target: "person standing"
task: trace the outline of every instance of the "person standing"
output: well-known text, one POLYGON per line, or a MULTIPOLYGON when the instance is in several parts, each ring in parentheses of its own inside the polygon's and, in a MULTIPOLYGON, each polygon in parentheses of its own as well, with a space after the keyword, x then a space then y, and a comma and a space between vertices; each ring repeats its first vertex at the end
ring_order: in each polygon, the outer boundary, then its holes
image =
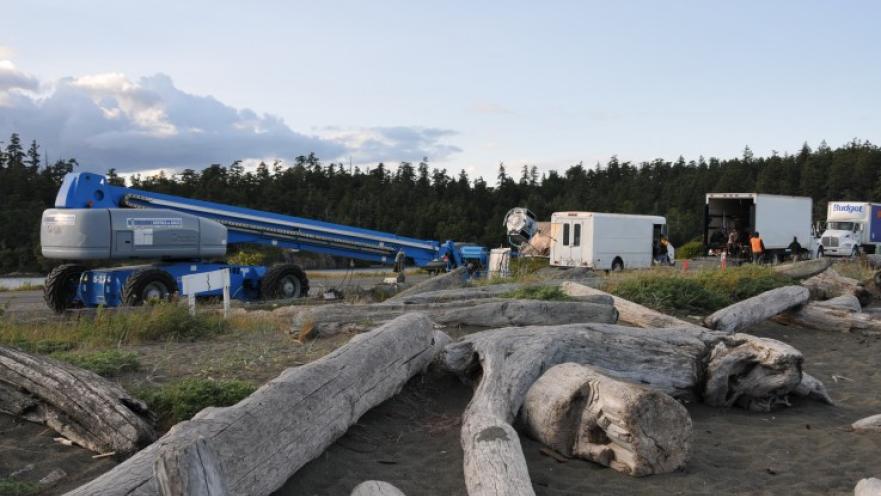
POLYGON ((802 247, 795 236, 793 240, 788 247, 790 251, 792 260, 795 261, 799 261, 801 255, 802 247))
POLYGON ((752 259, 753 263, 761 263, 763 259, 765 248, 763 241, 760 236, 759 232, 755 231, 750 239, 750 246, 752 255, 752 259))

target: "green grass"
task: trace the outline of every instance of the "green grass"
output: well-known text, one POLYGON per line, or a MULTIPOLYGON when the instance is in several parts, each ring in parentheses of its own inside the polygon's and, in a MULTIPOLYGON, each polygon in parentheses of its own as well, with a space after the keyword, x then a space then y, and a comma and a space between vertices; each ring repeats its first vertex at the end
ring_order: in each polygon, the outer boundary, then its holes
POLYGON ((27 481, 21 481, 11 477, 0 478, 0 496, 27 496, 37 494, 41 489, 40 485, 36 483, 27 481))
POLYGON ((504 297, 517 299, 550 300, 563 301, 572 300, 569 296, 565 294, 559 286, 525 286, 505 294, 504 297))
POLYGON ((117 350, 105 350, 107 351, 83 352, 72 352, 66 351, 53 353, 52 357, 91 371, 105 377, 113 377, 128 372, 133 372, 140 369, 140 364, 137 353, 117 350))
POLYGON ((111 311, 100 309, 93 315, 83 315, 64 320, 35 323, 13 321, 9 319, 0 319, 0 343, 15 345, 27 351, 46 353, 81 348, 109 347, 128 344, 174 340, 190 341, 217 335, 227 330, 228 325, 219 314, 203 312, 191 317, 186 307, 171 303, 111 311))
POLYGON ((254 385, 248 382, 237 380, 216 380, 189 378, 155 387, 144 388, 134 391, 134 395, 145 401, 154 412, 158 415, 160 424, 165 429, 177 423, 191 418, 202 409, 211 406, 219 407, 232 405, 249 395, 256 389, 254 385))
POLYGON ((671 270, 653 270, 626 272, 607 279, 604 289, 613 294, 658 310, 694 312, 712 312, 738 301, 754 296, 765 291, 793 283, 790 279, 774 272, 768 267, 746 265, 724 269, 715 269, 692 272, 683 272, 671 270))

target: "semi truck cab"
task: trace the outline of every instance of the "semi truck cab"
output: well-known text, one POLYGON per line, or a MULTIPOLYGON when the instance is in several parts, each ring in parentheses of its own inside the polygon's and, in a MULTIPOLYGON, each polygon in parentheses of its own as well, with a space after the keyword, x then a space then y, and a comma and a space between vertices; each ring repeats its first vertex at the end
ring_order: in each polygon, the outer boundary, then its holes
POLYGON ((855 256, 861 253, 874 253, 876 248, 881 242, 881 204, 876 204, 865 202, 837 202, 830 202, 828 207, 826 228, 821 237, 818 253, 827 256, 855 256))

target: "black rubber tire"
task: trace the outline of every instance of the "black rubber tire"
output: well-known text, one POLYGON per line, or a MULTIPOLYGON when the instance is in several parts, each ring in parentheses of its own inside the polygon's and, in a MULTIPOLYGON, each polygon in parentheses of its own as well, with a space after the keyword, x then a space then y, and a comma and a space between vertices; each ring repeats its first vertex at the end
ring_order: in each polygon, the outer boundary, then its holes
POLYGON ((620 257, 616 257, 613 261, 611 267, 611 271, 614 272, 618 272, 623 271, 624 267, 624 265, 623 261, 620 257))
POLYGON ((78 303, 74 302, 77 286, 83 273, 87 269, 83 266, 74 264, 65 264, 54 268, 47 276, 44 283, 43 293, 46 304, 56 313, 62 313, 67 309, 79 307, 78 303))
POLYGON ((309 281, 304 271, 298 266, 294 264, 279 264, 273 266, 268 269, 261 282, 261 298, 265 300, 282 299, 305 297, 308 295, 309 287, 309 281), (286 282, 294 282, 296 287, 290 291, 286 290, 286 282))
POLYGON ((158 268, 147 268, 137 270, 128 277, 123 286, 122 295, 122 300, 125 305, 134 306, 138 306, 143 304, 149 299, 148 296, 151 291, 158 291, 162 294, 157 299, 161 301, 168 301, 178 290, 177 284, 174 278, 165 270, 158 268))

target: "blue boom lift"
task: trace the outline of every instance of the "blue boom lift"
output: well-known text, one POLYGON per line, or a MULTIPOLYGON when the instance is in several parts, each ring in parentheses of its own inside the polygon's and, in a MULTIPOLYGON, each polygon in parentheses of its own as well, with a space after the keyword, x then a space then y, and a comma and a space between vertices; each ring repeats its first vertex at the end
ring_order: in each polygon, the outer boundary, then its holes
MULTIPOLYGON (((281 264, 270 267, 233 265, 222 262, 228 245, 257 244, 389 264, 402 254, 409 263, 437 272, 461 266, 479 270, 487 266, 487 250, 482 247, 457 243, 415 239, 383 232, 134 189, 110 184, 104 176, 90 173, 69 173, 65 177, 56 199, 55 208, 44 211, 41 224, 41 246, 44 257, 73 261, 92 260, 151 259, 160 261, 148 265, 90 269, 78 264, 61 265, 48 274, 44 287, 45 301, 56 312, 78 307, 137 305, 152 299, 164 299, 182 290, 182 276, 229 268, 232 298, 248 301, 307 296, 310 284, 303 270, 295 264, 281 264)), ((220 295, 219 290, 199 296, 220 295)))

